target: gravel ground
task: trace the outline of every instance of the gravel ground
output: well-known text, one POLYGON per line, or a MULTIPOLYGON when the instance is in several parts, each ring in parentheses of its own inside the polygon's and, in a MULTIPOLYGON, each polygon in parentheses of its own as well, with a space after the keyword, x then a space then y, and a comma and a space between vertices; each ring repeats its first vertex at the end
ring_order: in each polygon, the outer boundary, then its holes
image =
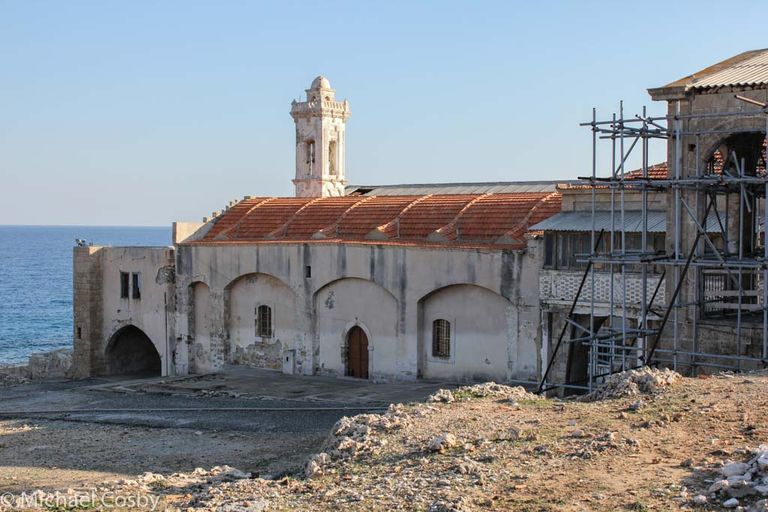
MULTIPOLYGON (((493 385, 460 389, 436 395, 432 402, 392 406, 386 414, 366 414, 340 419, 324 442, 314 444, 313 455, 301 474, 266 479, 260 467, 212 467, 208 465, 190 472, 149 471, 154 461, 144 460, 144 473, 114 481, 103 480, 96 489, 125 495, 140 494, 159 499, 158 509, 192 511, 251 511, 268 510, 357 511, 420 510, 432 512, 490 510, 535 511, 578 511, 715 510, 768 511, 768 503, 757 480, 768 477, 764 444, 768 444, 768 376, 764 373, 688 379, 663 377, 661 386, 651 386, 651 394, 615 383, 620 397, 591 401, 540 399, 519 389, 493 385), (739 497, 723 488, 731 478, 739 497)), ((69 492, 85 492, 86 486, 69 492)))
MULTIPOLYGON (((389 510, 470 511, 478 510, 555 511, 734 510, 724 497, 708 491, 722 477, 723 468, 732 461, 748 462, 754 457, 753 450, 768 440, 768 379, 765 375, 735 376, 729 375, 702 379, 679 379, 656 394, 639 394, 591 402, 544 400, 521 393, 479 393, 459 389, 452 394, 453 401, 443 398, 433 403, 395 406, 385 415, 366 415, 341 421, 324 445, 325 452, 313 458, 307 469, 312 478, 292 477, 275 480, 255 479, 220 481, 209 474, 169 476, 160 483, 143 480, 116 487, 127 493, 138 488, 162 497, 162 506, 180 510, 259 510, 382 511, 389 510), (695 500, 702 494, 708 500, 703 505, 695 500)), ((741 510, 765 510, 761 495, 753 494, 738 499, 741 510)))
POLYGON ((169 473, 228 464, 257 474, 274 476, 288 472, 301 472, 308 456, 318 449, 328 431, 340 417, 367 409, 292 411, 293 408, 317 407, 339 408, 339 403, 314 401, 307 404, 290 400, 262 400, 134 392, 92 391, 93 380, 22 385, 0 389, 0 492, 27 492, 39 489, 50 490, 91 486, 136 475, 146 471, 169 473), (231 409, 226 411, 167 411, 125 412, 130 409, 231 409), (87 412, 43 414, 20 413, 16 411, 48 411, 53 410, 78 410, 87 412), (277 409, 268 411, 245 410, 254 408, 277 409), (121 410, 113 412, 99 411, 104 409, 121 410))

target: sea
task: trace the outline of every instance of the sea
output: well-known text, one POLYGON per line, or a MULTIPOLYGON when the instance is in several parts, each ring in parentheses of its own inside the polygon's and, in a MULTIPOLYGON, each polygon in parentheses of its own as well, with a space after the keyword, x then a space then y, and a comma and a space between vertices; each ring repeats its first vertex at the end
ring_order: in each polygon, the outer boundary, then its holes
POLYGON ((72 346, 73 329, 72 320, 72 251, 76 239, 83 239, 95 245, 134 246, 166 246, 171 244, 171 227, 105 227, 83 226, 0 226, 0 363, 24 363, 31 353, 72 346))

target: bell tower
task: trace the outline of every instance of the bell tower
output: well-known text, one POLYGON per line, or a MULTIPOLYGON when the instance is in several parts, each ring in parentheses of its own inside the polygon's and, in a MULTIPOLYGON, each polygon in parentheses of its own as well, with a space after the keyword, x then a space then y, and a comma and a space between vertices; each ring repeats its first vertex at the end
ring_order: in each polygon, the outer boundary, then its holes
POLYGON ((324 76, 318 76, 306 91, 306 101, 293 101, 290 113, 296 124, 296 169, 294 183, 296 197, 335 197, 344 195, 346 183, 345 174, 345 126, 350 113, 348 100, 341 101, 335 100, 335 90, 331 88, 329 81, 324 76))

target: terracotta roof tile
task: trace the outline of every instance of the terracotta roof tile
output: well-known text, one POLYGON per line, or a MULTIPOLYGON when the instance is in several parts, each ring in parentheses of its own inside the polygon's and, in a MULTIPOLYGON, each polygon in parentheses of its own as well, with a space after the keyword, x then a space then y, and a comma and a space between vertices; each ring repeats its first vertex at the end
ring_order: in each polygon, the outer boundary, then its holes
POLYGON ((189 244, 247 243, 277 242, 356 243, 419 246, 487 247, 499 249, 525 247, 524 235, 528 227, 560 211, 560 194, 556 192, 535 192, 537 193, 455 194, 417 196, 352 196, 336 198, 254 198, 239 202, 212 221, 214 225, 204 238, 189 244))

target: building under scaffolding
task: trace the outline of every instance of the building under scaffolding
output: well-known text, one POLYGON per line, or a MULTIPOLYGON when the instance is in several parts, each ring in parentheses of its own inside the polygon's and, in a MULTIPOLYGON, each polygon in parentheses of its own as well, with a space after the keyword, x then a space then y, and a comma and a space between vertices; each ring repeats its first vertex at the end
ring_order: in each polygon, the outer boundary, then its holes
POLYGON ((764 232, 768 222, 765 142, 768 124, 768 49, 744 53, 663 87, 648 90, 653 100, 669 102, 667 116, 627 115, 622 105, 610 119, 593 118, 583 125, 592 130, 592 173, 582 178, 585 185, 563 187, 563 212, 531 228, 544 232, 545 267, 540 278, 544 342, 542 390, 560 389, 570 392, 587 391, 613 373, 647 364, 667 366, 688 375, 720 370, 746 370, 764 367, 768 361, 768 252, 764 232), (667 165, 651 165, 648 158, 654 145, 666 144, 667 165))

